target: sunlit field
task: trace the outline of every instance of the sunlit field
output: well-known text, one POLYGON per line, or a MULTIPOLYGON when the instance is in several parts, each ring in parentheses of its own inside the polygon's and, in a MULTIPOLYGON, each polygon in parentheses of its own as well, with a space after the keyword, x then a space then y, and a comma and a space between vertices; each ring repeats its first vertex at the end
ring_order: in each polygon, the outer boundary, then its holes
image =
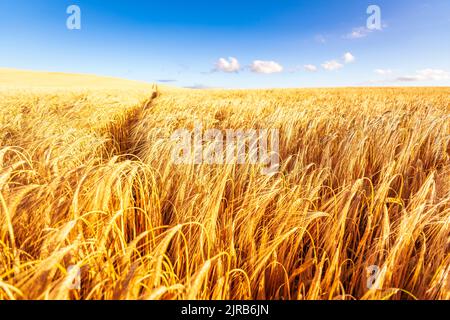
POLYGON ((0 299, 347 299, 450 299, 450 92, 450 88, 376 88, 241 90, 200 90, 163 88, 136 82, 87 76, 35 73, 1 70, 0 78, 0 299), (172 161, 174 142, 169 138, 176 129, 192 129, 197 122, 204 128, 231 129, 279 128, 279 171, 270 175, 261 174, 261 164, 177 164, 172 161))

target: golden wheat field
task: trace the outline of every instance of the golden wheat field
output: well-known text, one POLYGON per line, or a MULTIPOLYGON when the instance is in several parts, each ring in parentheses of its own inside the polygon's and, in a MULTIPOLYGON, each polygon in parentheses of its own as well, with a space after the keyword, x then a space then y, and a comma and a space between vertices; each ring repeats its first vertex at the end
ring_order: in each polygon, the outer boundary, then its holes
POLYGON ((450 88, 375 88, 244 90, 199 90, 163 88, 136 82, 87 76, 37 73, 0 70, 0 299, 379 299, 450 299, 450 88), (199 122, 203 128, 231 129, 248 128, 278 128, 280 135, 279 147, 280 169, 276 174, 262 175, 258 164, 222 165, 201 164, 179 165, 172 162, 170 133, 180 128, 191 128, 199 122), (376 286, 367 286, 370 266, 378 266, 376 286), (79 274, 80 288, 71 286, 79 274))

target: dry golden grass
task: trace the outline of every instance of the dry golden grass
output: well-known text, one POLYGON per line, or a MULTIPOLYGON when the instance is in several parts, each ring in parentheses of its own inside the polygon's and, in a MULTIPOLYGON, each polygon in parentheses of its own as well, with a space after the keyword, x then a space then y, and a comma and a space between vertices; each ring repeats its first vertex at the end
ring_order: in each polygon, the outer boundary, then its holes
POLYGON ((0 299, 450 299, 450 88, 265 90, 241 91, 180 90, 165 88, 157 93, 149 86, 137 83, 88 77, 73 86, 74 79, 59 75, 58 81, 36 89, 49 75, 22 75, 13 87, 0 80, 0 139, 0 299), (179 128, 191 128, 197 120, 206 128, 279 128, 281 168, 278 174, 267 176, 261 174, 258 165, 176 165, 172 163, 170 133, 179 128), (380 266, 379 289, 368 289, 366 268, 372 265, 380 266), (70 285, 76 274, 68 268, 74 264, 81 268, 81 290, 74 290, 70 285))

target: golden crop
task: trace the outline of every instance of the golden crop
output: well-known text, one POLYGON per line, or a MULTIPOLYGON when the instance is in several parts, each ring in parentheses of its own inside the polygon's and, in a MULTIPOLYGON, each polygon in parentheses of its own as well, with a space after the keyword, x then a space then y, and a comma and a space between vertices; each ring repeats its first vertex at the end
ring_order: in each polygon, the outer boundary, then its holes
POLYGON ((162 89, 131 82, 58 76, 56 83, 44 83, 55 75, 42 75, 38 84, 27 81, 38 75, 20 74, 20 81, 0 82, 0 299, 450 299, 450 88, 376 88, 253 90, 246 91, 162 89), (179 128, 191 128, 199 121, 204 128, 232 129, 247 128, 278 128, 280 132, 280 172, 273 175, 262 175, 257 165, 248 164, 236 165, 176 165, 171 160, 171 133, 179 128), (377 286, 369 288, 367 268, 374 265, 379 267, 377 286), (77 275, 70 266, 81 268, 81 286, 79 290, 71 286, 77 275))

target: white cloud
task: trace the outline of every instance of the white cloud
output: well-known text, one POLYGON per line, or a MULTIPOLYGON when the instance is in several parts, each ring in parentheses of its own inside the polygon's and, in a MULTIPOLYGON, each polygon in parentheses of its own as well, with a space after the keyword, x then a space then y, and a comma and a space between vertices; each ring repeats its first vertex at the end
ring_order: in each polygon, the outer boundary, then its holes
POLYGON ((224 58, 220 58, 216 63, 216 71, 221 71, 229 73, 236 72, 240 71, 240 65, 237 59, 233 57, 229 57, 228 60, 224 58))
POLYGON ((395 80, 402 82, 426 81, 433 81, 446 80, 450 79, 450 73, 446 71, 437 69, 433 69, 427 68, 429 69, 425 69, 417 71, 415 75, 405 76, 399 77, 395 80))
POLYGON ((317 66, 310 64, 306 64, 308 65, 304 65, 304 69, 309 72, 316 72, 318 70, 317 66))
POLYGON ((373 71, 377 74, 382 75, 389 75, 393 73, 394 72, 390 69, 376 69, 373 71))
POLYGON ((322 64, 322 67, 326 70, 330 71, 334 71, 342 68, 343 66, 343 65, 335 60, 330 60, 332 61, 328 61, 322 64))
POLYGON ((250 67, 252 72, 266 74, 279 73, 283 71, 283 66, 282 66, 278 63, 274 61, 268 61, 254 60, 250 67))
POLYGON ((343 57, 346 64, 351 63, 355 61, 355 56, 353 55, 349 52, 345 53, 343 57))

